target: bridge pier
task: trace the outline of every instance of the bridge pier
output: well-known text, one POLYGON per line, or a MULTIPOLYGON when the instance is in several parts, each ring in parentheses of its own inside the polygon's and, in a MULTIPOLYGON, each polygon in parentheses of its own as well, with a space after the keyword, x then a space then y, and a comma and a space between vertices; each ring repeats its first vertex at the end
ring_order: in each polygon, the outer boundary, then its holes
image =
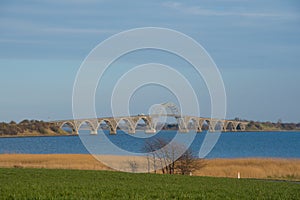
POLYGON ((240 123, 240 129, 241 131, 245 131, 246 129, 246 124, 248 123, 240 123))
POLYGON ((197 129, 197 133, 199 133, 203 132, 202 128, 199 126, 197 129))
POLYGON ((184 133, 188 133, 189 131, 189 129, 185 128, 179 128, 179 132, 184 133))
POLYGON ((209 126, 209 132, 215 132, 215 127, 217 123, 217 122, 212 120, 208 120, 207 122, 209 126))
POLYGON ((117 133, 116 129, 111 130, 113 129, 111 129, 109 133, 111 135, 116 135, 117 133))
POLYGON ((245 131, 246 129, 246 125, 245 124, 241 124, 241 131, 245 131))
POLYGON ((97 135, 98 133, 98 131, 96 130, 91 130, 90 133, 92 135, 97 135))
POLYGON ((199 133, 203 132, 202 128, 204 121, 203 119, 200 119, 198 120, 197 133, 199 133))
POLYGON ((233 131, 236 132, 237 132, 237 129, 239 122, 233 122, 233 131))
POLYGON ((184 133, 190 132, 189 131, 189 129, 187 127, 187 123, 185 121, 187 120, 183 117, 176 117, 176 119, 178 124, 178 128, 179 132, 184 133))
POLYGON ((225 123, 226 124, 225 122, 224 125, 222 127, 222 132, 226 132, 227 131, 226 127, 225 123))
POLYGON ((128 130, 128 132, 126 133, 131 134, 135 134, 137 132, 134 130, 128 130))
POLYGON ((152 129, 147 129, 146 128, 145 133, 150 133, 148 134, 155 133, 156 133, 156 129, 154 128, 150 128, 152 129))

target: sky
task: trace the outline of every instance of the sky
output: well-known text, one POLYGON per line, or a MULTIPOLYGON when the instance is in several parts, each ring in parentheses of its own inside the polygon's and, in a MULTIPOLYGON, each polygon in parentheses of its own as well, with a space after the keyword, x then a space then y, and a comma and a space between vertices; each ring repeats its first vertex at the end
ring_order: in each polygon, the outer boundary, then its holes
MULTIPOLYGON (((85 58, 94 47, 109 37, 122 31, 135 28, 146 27, 160 27, 172 29, 179 31, 191 37, 203 46, 215 62, 220 71, 225 85, 227 100, 227 118, 239 118, 258 121, 276 121, 280 119, 285 122, 300 122, 300 17, 300 2, 296 0, 239 0, 165 1, 161 0, 147 1, 133 0, 129 1, 93 0, 1 0, 0 6, 0 121, 20 121, 24 119, 54 120, 72 118, 72 94, 74 81, 81 64, 85 58)), ((209 95, 202 79, 195 76, 192 69, 183 61, 167 53, 156 51, 147 50, 130 54, 116 62, 104 79, 105 88, 97 90, 96 101, 97 116, 107 116, 111 114, 109 101, 111 89, 123 72, 139 64, 155 62, 171 65, 182 72, 195 88, 200 104, 201 116, 210 116, 210 102, 209 95)), ((169 101, 176 101, 174 95, 166 89, 154 85, 141 88, 134 94, 129 106, 131 114, 147 113, 152 104, 169 101)))

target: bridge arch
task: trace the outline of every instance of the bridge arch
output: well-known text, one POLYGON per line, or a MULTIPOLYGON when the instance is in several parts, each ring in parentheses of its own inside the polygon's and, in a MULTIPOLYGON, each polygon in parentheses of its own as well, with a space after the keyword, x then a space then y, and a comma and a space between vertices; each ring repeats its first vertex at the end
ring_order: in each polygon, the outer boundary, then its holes
POLYGON ((89 129, 92 134, 97 134, 97 129, 98 123, 96 126, 95 122, 93 125, 93 122, 89 120, 85 120, 81 121, 78 125, 77 129, 79 130, 83 124, 84 124, 88 125, 89 129))
POLYGON ((71 127, 72 133, 72 134, 77 133, 77 131, 76 127, 74 123, 70 121, 65 121, 61 123, 59 127, 60 129, 64 129, 63 128, 65 125, 69 127, 70 129, 71 127))
POLYGON ((208 124, 207 120, 203 119, 200 119, 199 122, 199 128, 200 126, 199 130, 203 131, 204 130, 208 130, 209 128, 209 122, 208 124))
POLYGON ((204 120, 207 126, 207 130, 210 132, 214 132, 215 130, 214 131, 215 126, 215 122, 211 119, 206 119, 204 120))
POLYGON ((233 121, 228 121, 225 127, 226 131, 238 131, 236 129, 237 127, 237 123, 233 121))
POLYGON ((228 131, 233 131, 234 129, 234 127, 233 122, 229 121, 225 124, 225 130, 228 131))
POLYGON ((220 120, 216 122, 214 129, 216 131, 223 131, 224 129, 224 121, 220 120))
POLYGON ((238 124, 237 122, 236 130, 239 131, 245 131, 246 127, 246 125, 244 123, 240 122, 238 124))
POLYGON ((136 122, 134 124, 134 128, 136 131, 137 126, 139 123, 139 122, 143 121, 144 122, 146 126, 146 130, 150 130, 151 128, 151 122, 147 117, 143 116, 142 116, 138 118, 137 118, 136 122))
POLYGON ((120 123, 123 122, 125 122, 126 128, 128 129, 128 133, 132 134, 135 133, 135 127, 133 122, 128 118, 121 118, 117 120, 116 123, 116 129, 120 128, 121 129, 123 128, 121 127, 120 127, 120 123))
POLYGON ((102 120, 98 121, 98 125, 97 130, 100 128, 101 130, 102 128, 101 126, 103 122, 108 126, 110 134, 116 134, 116 127, 115 123, 116 125, 115 121, 113 121, 106 119, 100 119, 102 120))
POLYGON ((196 130, 197 132, 200 128, 200 123, 199 118, 194 117, 190 117, 186 122, 186 125, 187 129, 192 130, 196 130))

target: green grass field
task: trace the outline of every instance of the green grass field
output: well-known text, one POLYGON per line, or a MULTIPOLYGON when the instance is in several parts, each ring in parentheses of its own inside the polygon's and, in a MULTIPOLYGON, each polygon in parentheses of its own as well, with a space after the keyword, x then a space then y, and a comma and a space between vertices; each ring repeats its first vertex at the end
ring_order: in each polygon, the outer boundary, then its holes
POLYGON ((202 177, 194 177, 178 175, 133 174, 128 173, 101 171, 66 170, 40 169, 9 168, 0 170, 0 199, 300 199, 300 184, 296 183, 280 182, 276 182, 256 180, 202 177))

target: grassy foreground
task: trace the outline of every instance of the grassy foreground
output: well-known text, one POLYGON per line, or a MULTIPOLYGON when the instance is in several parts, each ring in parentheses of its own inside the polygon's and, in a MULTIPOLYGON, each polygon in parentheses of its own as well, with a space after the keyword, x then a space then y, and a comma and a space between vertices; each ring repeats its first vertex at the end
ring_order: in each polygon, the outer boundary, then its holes
POLYGON ((256 180, 220 178, 202 177, 195 177, 176 175, 135 174, 117 172, 101 171, 72 170, 54 169, 36 169, 14 168, 2 168, 0 171, 0 199, 300 199, 300 184, 284 182, 276 182, 256 180))

